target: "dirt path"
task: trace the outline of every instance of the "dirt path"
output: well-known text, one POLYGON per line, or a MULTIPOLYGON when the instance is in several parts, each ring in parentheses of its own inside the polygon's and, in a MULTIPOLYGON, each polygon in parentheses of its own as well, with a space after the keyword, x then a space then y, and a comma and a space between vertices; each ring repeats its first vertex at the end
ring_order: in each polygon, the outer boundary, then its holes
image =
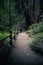
MULTIPOLYGON (((23 33, 18 34, 17 37, 16 43, 15 46, 17 48, 11 50, 13 51, 11 55, 13 56, 14 57, 15 55, 16 58, 15 57, 16 62, 20 63, 20 62, 24 64, 23 65, 26 65, 43 65, 42 62, 43 64, 43 57, 42 57, 34 52, 34 51, 31 50, 30 46, 31 42, 32 44, 33 38, 29 37, 28 36, 27 34, 23 32, 23 33), (15 51, 15 54, 14 53, 15 51), (14 55, 12 55, 12 54, 13 54, 14 55)), ((23 64, 20 64, 21 65, 22 65, 23 64)))
POLYGON ((30 37, 29 38, 27 34, 23 32, 24 33, 21 33, 17 35, 16 46, 21 48, 22 49, 27 48, 25 47, 29 46, 29 44, 31 44, 33 40, 34 39, 30 37))
POLYGON ((35 52, 31 50, 30 45, 30 43, 32 43, 33 38, 28 37, 28 35, 27 34, 23 32, 24 33, 20 33, 17 35, 17 39, 15 44, 13 40, 13 45, 14 43, 15 47, 16 48, 12 47, 9 54, 7 55, 6 64, 3 65, 43 65, 43 56, 40 55, 35 53, 35 52))

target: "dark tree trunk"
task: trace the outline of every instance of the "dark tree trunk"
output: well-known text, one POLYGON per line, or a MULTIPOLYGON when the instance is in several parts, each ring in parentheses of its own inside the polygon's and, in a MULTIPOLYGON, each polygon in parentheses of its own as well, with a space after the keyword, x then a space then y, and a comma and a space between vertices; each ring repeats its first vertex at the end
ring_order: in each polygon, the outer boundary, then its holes
POLYGON ((38 0, 33 0, 33 23, 37 23, 38 22, 38 18, 40 14, 40 1, 38 0))
POLYGON ((40 7, 42 13, 43 11, 43 0, 40 0, 40 7))
POLYGON ((30 15, 29 10, 30 9, 26 8, 24 14, 27 26, 27 30, 28 28, 31 24, 30 18, 29 13, 30 15))

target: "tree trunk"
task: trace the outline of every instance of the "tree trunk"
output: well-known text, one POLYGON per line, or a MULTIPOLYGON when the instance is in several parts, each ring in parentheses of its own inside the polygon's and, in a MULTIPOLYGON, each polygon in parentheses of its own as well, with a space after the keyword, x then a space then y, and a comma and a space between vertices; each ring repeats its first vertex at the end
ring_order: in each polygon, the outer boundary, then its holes
POLYGON ((33 15, 34 13, 33 18, 33 22, 35 23, 39 22, 37 21, 38 19, 39 14, 40 16, 40 1, 38 0, 34 0, 34 4, 35 3, 33 7, 34 11, 33 9, 33 15))

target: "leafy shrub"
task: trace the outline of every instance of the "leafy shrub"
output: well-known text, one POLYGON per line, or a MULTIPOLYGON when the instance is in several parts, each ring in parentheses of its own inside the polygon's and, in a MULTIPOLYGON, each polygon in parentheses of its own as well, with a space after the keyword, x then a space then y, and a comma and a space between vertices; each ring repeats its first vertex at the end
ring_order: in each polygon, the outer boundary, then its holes
POLYGON ((36 34, 40 32, 43 32, 43 24, 41 23, 37 24, 34 24, 29 27, 29 29, 30 29, 32 34, 36 34))
POLYGON ((27 29, 33 29, 39 25, 37 24, 33 24, 27 29))
POLYGON ((39 32, 39 27, 35 27, 37 28, 34 28, 32 33, 35 34, 39 32))
POLYGON ((32 49, 37 52, 43 53, 43 23, 42 22, 38 24, 32 24, 29 28, 28 34, 34 38, 35 39, 30 46, 31 46, 32 49))
POLYGON ((35 36, 35 39, 30 46, 31 46, 32 50, 36 51, 37 52, 43 53, 43 33, 38 34, 40 33, 36 34, 35 36))

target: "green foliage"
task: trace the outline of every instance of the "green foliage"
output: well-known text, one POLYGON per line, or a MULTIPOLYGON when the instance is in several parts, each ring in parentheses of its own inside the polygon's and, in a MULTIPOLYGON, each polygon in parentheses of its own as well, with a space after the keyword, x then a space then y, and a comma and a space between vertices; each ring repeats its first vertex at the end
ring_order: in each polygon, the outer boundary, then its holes
MULTIPOLYGON (((8 36, 9 34, 10 36, 9 32, 1 31, 0 34, 0 40, 1 40, 8 36)), ((4 40, 3 43, 0 43, 0 48, 4 46, 2 45, 5 45, 11 40, 8 38, 4 40)))
POLYGON ((33 24, 28 28, 30 29, 26 32, 30 35, 29 36, 34 38, 34 40, 30 46, 31 48, 32 49, 37 52, 42 53, 43 53, 43 23, 42 22, 37 24, 33 24))
POLYGON ((0 39, 2 39, 9 35, 9 32, 0 32, 0 39))
POLYGON ((30 45, 32 49, 36 51, 37 52, 43 53, 43 24, 41 23, 37 24, 35 24, 31 26, 30 26, 29 30, 30 28, 30 37, 31 35, 34 39, 33 43, 31 44, 33 45, 30 45))
POLYGON ((38 26, 34 27, 33 31, 34 35, 36 33, 43 32, 43 24, 39 24, 38 26))
POLYGON ((29 31, 26 32, 30 33, 30 36, 31 34, 34 35, 38 33, 43 32, 43 24, 41 23, 37 24, 34 24, 29 27, 29 31))
POLYGON ((37 33, 34 37, 35 40, 33 41, 31 45, 30 45, 33 50, 40 53, 43 53, 43 32, 41 33, 37 33))
POLYGON ((13 29, 14 31, 14 27, 18 24, 17 23, 21 22, 22 24, 21 20, 22 21, 24 22, 23 18, 24 20, 24 18, 22 14, 20 15, 17 10, 16 7, 17 2, 14 1, 16 0, 3 0, 1 3, 1 5, 3 2, 4 6, 2 5, 0 10, 1 19, 0 24, 1 25, 0 28, 2 30, 8 29, 7 30, 11 29, 12 30, 13 29))

